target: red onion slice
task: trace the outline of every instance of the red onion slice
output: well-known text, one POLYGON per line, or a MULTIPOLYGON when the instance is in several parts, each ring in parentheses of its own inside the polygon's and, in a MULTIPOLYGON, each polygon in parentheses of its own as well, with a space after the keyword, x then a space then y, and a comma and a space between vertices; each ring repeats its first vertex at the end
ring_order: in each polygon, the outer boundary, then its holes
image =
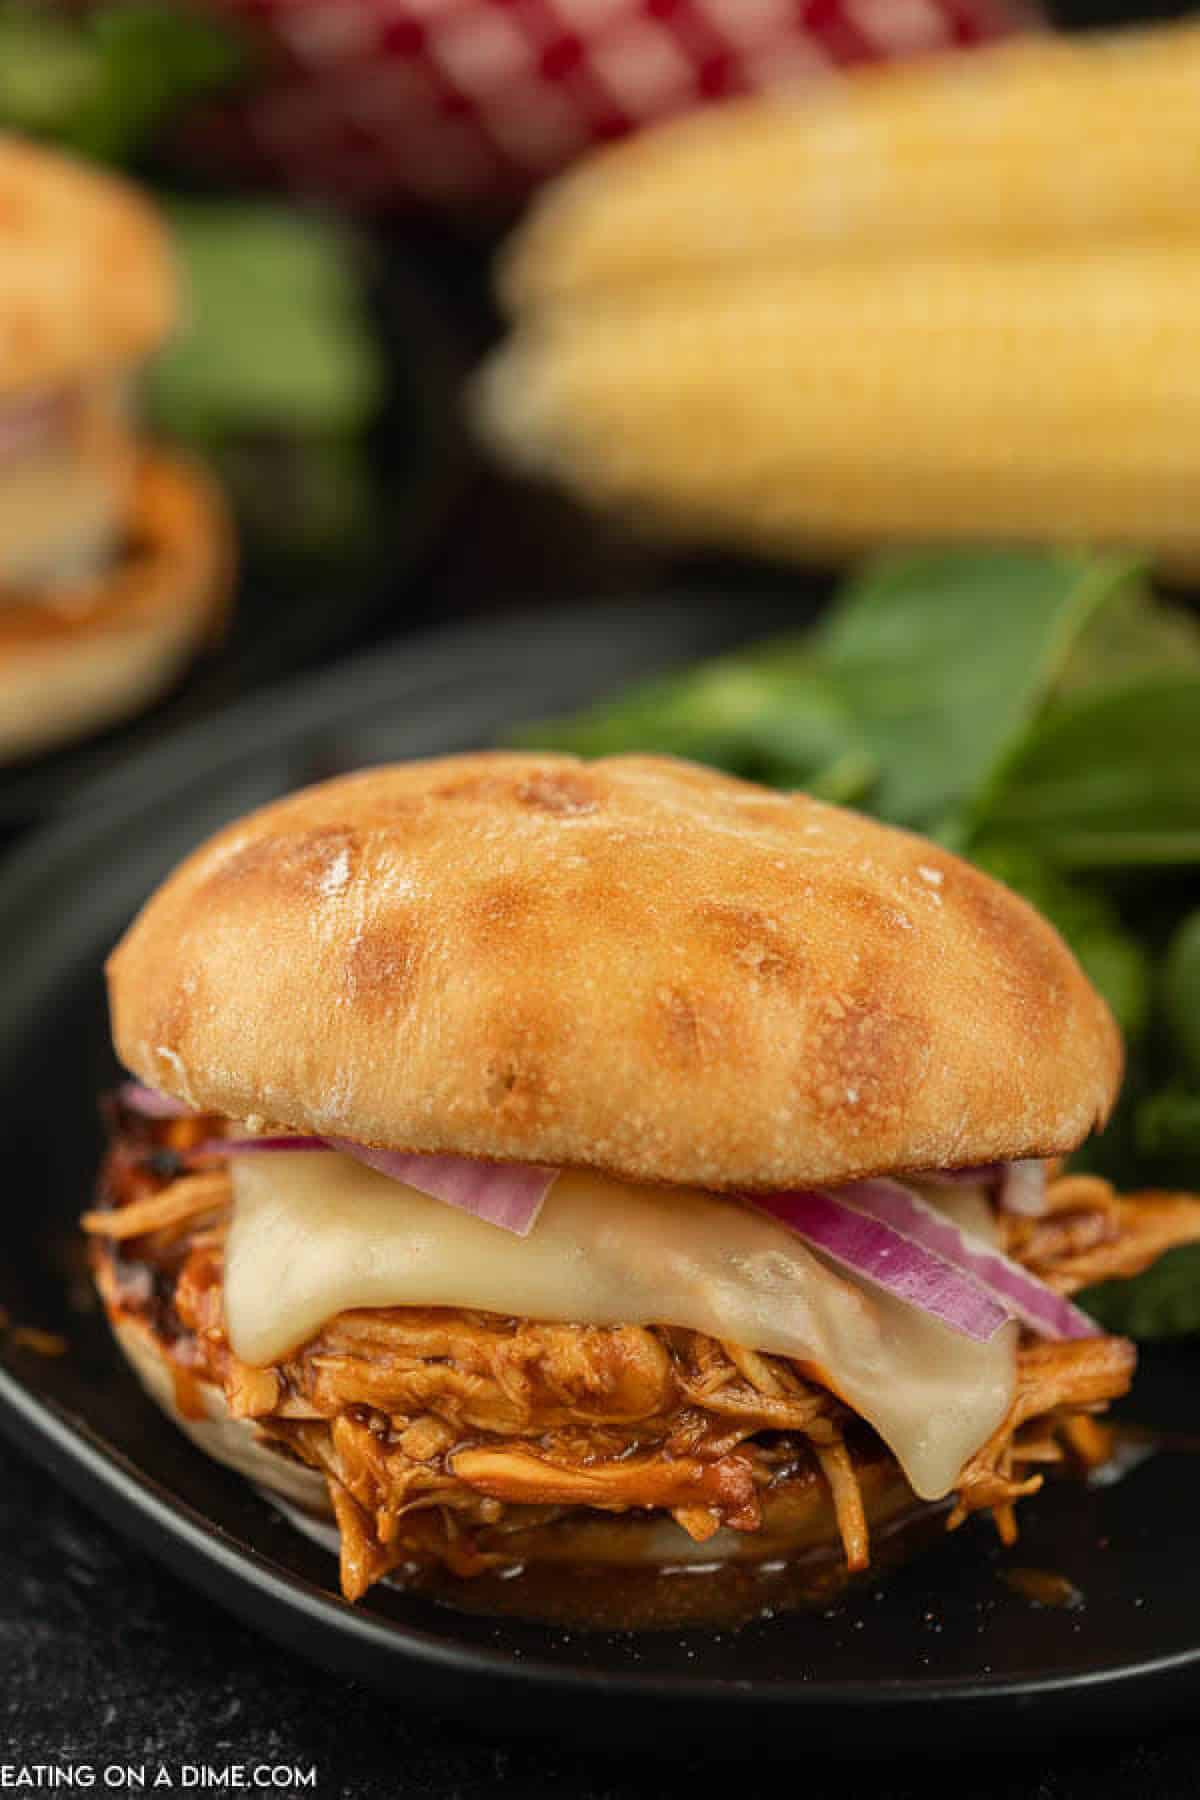
POLYGON ((976 1284, 1011 1315, 1041 1335, 1053 1339, 1077 1339, 1099 1335, 1099 1327, 1080 1310, 1013 1261, 958 1225, 909 1189, 894 1181, 880 1179, 850 1184, 837 1191, 837 1198, 846 1206, 886 1225, 909 1243, 936 1256, 976 1284))
POLYGON ((71 390, 54 390, 6 402, 0 409, 0 461, 28 454, 62 432, 69 420, 74 401, 71 390))
POLYGON ((871 1280, 897 1298, 936 1317, 952 1329, 979 1342, 988 1342, 1009 1319, 1010 1309, 944 1257, 900 1231, 885 1220, 846 1204, 841 1195, 821 1190, 801 1190, 784 1194, 749 1196, 750 1203, 794 1229, 808 1241, 856 1273, 871 1280))
POLYGON ((207 1138, 192 1147, 191 1155, 224 1154, 229 1155, 262 1152, 296 1152, 329 1151, 330 1145, 325 1139, 311 1136, 265 1135, 264 1136, 220 1137, 207 1138))
MULTIPOLYGON (((260 1136, 207 1137, 189 1148, 189 1156, 336 1151, 346 1155, 401 1183, 519 1236, 527 1236, 536 1221, 545 1198, 559 1171, 539 1166, 494 1163, 449 1155, 425 1155, 365 1147, 348 1140, 305 1135, 276 1134, 260 1136)), ((137 1081, 126 1081, 119 1090, 122 1103, 146 1118, 164 1120, 194 1116, 194 1109, 137 1081)))
POLYGON ((495 1164, 468 1158, 416 1154, 363 1146, 346 1139, 280 1135, 256 1137, 208 1138, 192 1148, 191 1155, 225 1154, 234 1155, 279 1152, 334 1152, 343 1154, 393 1180, 519 1236, 527 1236, 536 1221, 547 1193, 559 1170, 518 1164, 495 1164))
MULTIPOLYGON (((1094 1336, 1098 1329, 1088 1317, 1016 1264, 966 1232, 902 1184, 880 1178, 840 1188, 751 1197, 751 1203, 785 1223, 842 1263, 966 1335, 986 1342, 1009 1316, 1050 1338, 1094 1336)), ((438 1200, 522 1237, 530 1233, 558 1171, 547 1167, 367 1148, 350 1140, 279 1134, 274 1136, 210 1138, 191 1148, 191 1155, 335 1150, 438 1200)), ((994 1184, 1001 1205, 1011 1211, 1037 1215, 1044 1209, 1045 1165, 1033 1159, 958 1171, 924 1172, 920 1179, 945 1185, 969 1182, 994 1184)), ((119 1091, 125 1105, 151 1119, 190 1117, 194 1109, 143 1084, 129 1080, 119 1091)))
POLYGON ((153 1120, 169 1120, 192 1116, 194 1109, 179 1101, 139 1082, 131 1080, 123 1083, 118 1089, 118 1097, 121 1103, 134 1113, 153 1120))
POLYGON ((559 1173, 557 1169, 530 1165, 497 1163, 446 1155, 424 1155, 364 1147, 345 1139, 330 1139, 328 1145, 390 1178, 413 1187, 427 1195, 522 1237, 527 1236, 537 1219, 546 1195, 559 1173))

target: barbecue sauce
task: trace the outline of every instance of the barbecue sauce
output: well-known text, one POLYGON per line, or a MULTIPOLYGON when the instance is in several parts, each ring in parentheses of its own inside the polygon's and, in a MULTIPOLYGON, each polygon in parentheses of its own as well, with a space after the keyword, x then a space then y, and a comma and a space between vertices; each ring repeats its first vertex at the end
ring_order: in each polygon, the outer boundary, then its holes
POLYGON ((872 1535, 872 1569, 861 1575, 848 1574, 840 1545, 829 1545, 789 1559, 631 1567, 613 1565, 582 1567, 545 1562, 459 1581, 443 1570, 393 1574, 392 1584, 418 1590, 459 1611, 488 1616, 505 1616, 572 1629, 612 1631, 676 1630, 694 1626, 729 1629, 784 1613, 825 1609, 852 1587, 860 1587, 912 1556, 944 1533, 945 1505, 919 1503, 872 1535))
POLYGON ((1082 1609, 1085 1604, 1085 1595, 1066 1576, 1051 1570, 1030 1567, 1016 1566, 1001 1571, 1001 1578, 1011 1590, 1038 1608, 1073 1611, 1082 1609))

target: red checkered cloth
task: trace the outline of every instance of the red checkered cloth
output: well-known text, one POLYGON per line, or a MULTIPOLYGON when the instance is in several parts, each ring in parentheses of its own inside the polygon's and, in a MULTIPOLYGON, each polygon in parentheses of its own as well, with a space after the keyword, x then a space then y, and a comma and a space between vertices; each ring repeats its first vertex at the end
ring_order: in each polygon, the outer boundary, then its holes
POLYGON ((257 167, 297 190, 331 195, 344 204, 378 207, 413 201, 450 205, 514 197, 588 147, 711 99, 789 84, 843 64, 977 44, 1041 22, 1027 0, 203 0, 264 39, 266 77, 249 101, 206 118, 202 138, 210 154, 242 168, 257 167))

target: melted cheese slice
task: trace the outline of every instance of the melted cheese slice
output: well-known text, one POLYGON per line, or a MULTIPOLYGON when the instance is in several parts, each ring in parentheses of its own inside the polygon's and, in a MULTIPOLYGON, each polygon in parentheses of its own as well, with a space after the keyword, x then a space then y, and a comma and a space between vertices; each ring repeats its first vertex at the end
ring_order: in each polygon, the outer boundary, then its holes
POLYGON ((79 596, 59 592, 98 578, 121 542, 132 503, 137 460, 136 444, 128 425, 133 401, 129 383, 107 380, 30 398, 25 406, 0 404, 0 604, 24 604, 41 597, 70 606, 80 604, 79 596))
MULTIPOLYGON (((305 1342, 338 1312, 357 1307, 452 1306, 548 1321, 681 1326, 809 1363, 887 1442, 919 1497, 935 1500, 950 1492, 963 1465, 1002 1421, 1014 1389, 1016 1327, 1007 1325, 987 1345, 974 1342, 825 1261, 784 1225, 731 1200, 697 1190, 634 1187, 583 1172, 566 1172, 555 1182, 531 1235, 522 1239, 332 1153, 271 1153, 232 1158, 234 1210, 226 1257, 225 1304, 228 1335, 235 1354, 251 1364, 269 1364, 305 1342)), ((977 1191, 939 1191, 937 1203, 969 1229, 992 1235, 990 1209, 977 1191)))

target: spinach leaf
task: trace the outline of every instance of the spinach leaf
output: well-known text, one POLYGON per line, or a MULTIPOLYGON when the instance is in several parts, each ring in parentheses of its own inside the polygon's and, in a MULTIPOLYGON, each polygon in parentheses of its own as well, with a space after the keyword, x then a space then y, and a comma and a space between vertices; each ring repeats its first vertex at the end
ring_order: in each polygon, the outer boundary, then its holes
POLYGON ((843 802, 861 798, 874 777, 876 767, 847 705, 824 679, 803 640, 790 639, 763 646, 750 653, 725 657, 634 687, 616 698, 568 718, 541 721, 513 733, 514 742, 529 747, 548 746, 589 757, 635 750, 672 754, 713 764, 740 775, 782 787, 804 787, 822 797, 843 802))
POLYGON ((522 731, 517 740, 595 755, 641 747, 690 756, 780 786, 803 786, 828 798, 862 800, 881 817, 958 836, 958 815, 1044 701, 1088 623, 1136 585, 1136 564, 1124 558, 1010 551, 884 556, 869 563, 841 594, 828 621, 805 636, 781 639, 637 688, 570 720, 550 720, 522 731))
POLYGON ((1200 1244, 1172 1251, 1134 1280, 1109 1282, 1078 1295, 1080 1304, 1109 1330, 1142 1340, 1180 1335, 1200 1330, 1200 1244))
POLYGON ((349 237, 317 215, 270 203, 188 201, 172 204, 170 216, 189 294, 189 326, 166 350, 150 374, 150 399, 157 421, 172 433, 202 445, 256 432, 289 436, 347 436, 362 428, 379 398, 384 380, 380 354, 367 321, 349 237))
POLYGON ((1020 841, 1032 854, 1061 869, 1111 869, 1200 862, 1200 675, 1186 669, 1143 676, 1122 686, 1106 686, 1060 703, 1025 733, 972 811, 974 843, 1020 841))
POLYGON ((0 0, 0 125, 44 138, 83 155, 120 163, 136 155, 173 112, 196 96, 224 88, 246 73, 249 59, 231 21, 209 17, 198 8, 166 0, 104 0, 75 15, 34 0, 0 0))
POLYGON ((1200 1170, 1200 1092, 1190 1090, 1180 1084, 1172 1084, 1142 1101, 1136 1112, 1136 1142, 1142 1155, 1159 1166, 1174 1165, 1180 1169, 1180 1180, 1195 1180, 1200 1170))
POLYGON ((1107 685, 1122 685, 1143 675, 1184 668, 1200 670, 1200 620, 1181 607, 1161 601, 1143 581, 1126 583, 1092 618, 1073 646, 1055 684, 1054 701, 1107 685))
POLYGON ((854 716, 881 770, 871 805, 884 818, 928 830, 946 826, 955 838, 955 816, 985 784, 1000 759, 1023 734, 1051 691, 1082 631, 1096 614, 1137 579, 1137 565, 1127 558, 1015 550, 885 556, 872 562, 850 586, 812 642, 815 655, 854 716))
MULTIPOLYGON (((1200 908, 1184 919, 1171 941, 1164 961, 1162 984, 1164 1013, 1176 1049, 1192 1081, 1200 1088, 1200 908)), ((1196 1101, 1196 1153, 1200 1159, 1200 1095, 1196 1101)), ((1194 778, 1200 782, 1200 769, 1196 769, 1194 778)))

